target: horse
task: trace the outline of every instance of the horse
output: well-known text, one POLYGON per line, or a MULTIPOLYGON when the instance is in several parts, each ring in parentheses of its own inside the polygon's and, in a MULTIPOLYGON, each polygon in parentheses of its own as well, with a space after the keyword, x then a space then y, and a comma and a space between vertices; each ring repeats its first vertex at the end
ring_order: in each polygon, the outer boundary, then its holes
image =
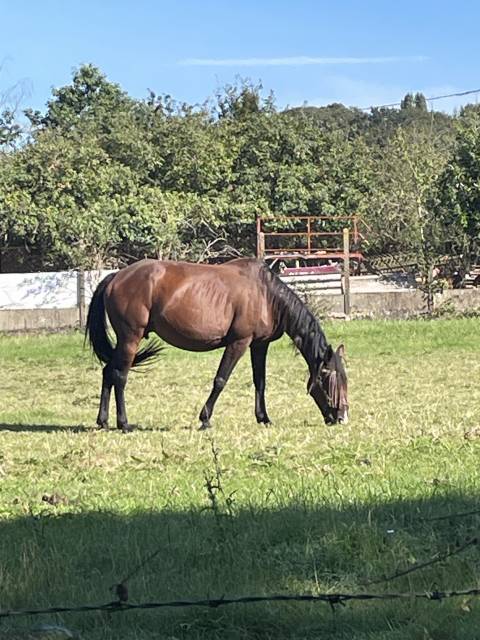
POLYGON ((239 258, 220 264, 206 264, 148 259, 141 260, 105 277, 94 291, 88 313, 85 336, 98 359, 104 363, 99 411, 97 421, 98 428, 108 428, 109 405, 112 386, 115 394, 117 425, 124 433, 133 429, 127 419, 124 393, 129 370, 159 356, 163 347, 158 341, 139 348, 140 341, 152 332, 171 345, 185 350, 202 352, 225 347, 208 399, 200 412, 201 429, 208 429, 215 404, 238 361, 249 347, 255 391, 255 415, 258 423, 270 424, 265 402, 265 375, 267 351, 270 343, 287 333, 306 361, 309 371, 307 390, 318 406, 326 424, 346 423, 348 419, 347 376, 343 361, 345 348, 341 344, 335 352, 328 342, 318 321, 301 299, 262 262, 252 258, 239 258), (116 336, 115 345, 109 334, 107 317, 116 336))

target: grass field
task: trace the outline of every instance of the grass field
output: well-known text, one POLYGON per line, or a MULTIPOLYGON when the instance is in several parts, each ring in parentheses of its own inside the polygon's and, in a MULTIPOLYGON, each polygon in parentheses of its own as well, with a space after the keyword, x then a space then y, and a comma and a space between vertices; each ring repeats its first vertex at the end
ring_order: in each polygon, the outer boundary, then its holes
MULTIPOLYGON (((101 369, 83 347, 80 333, 0 337, 0 609, 109 602, 113 597, 109 589, 146 561, 127 581, 131 602, 281 593, 424 591, 480 587, 478 546, 388 583, 366 584, 455 549, 478 532, 480 514, 457 515, 480 509, 480 344, 478 319, 428 321, 327 323, 324 328, 333 344, 346 343, 350 381, 351 420, 347 426, 326 427, 313 401, 306 394, 306 366, 285 340, 273 346, 268 360, 267 405, 273 425, 268 428, 255 424, 249 357, 243 358, 218 402, 210 432, 198 432, 197 415, 208 393, 221 353, 191 354, 168 348, 148 374, 131 374, 127 390, 127 409, 138 430, 131 434, 95 430, 101 369)), ((0 621, 0 638, 17 638, 40 623, 61 624, 88 639, 321 638, 472 640, 480 637, 480 600, 460 598, 436 602, 353 602, 333 610, 326 604, 289 603, 242 605, 212 609, 166 609, 140 612, 68 614, 38 618, 10 618, 0 621)))

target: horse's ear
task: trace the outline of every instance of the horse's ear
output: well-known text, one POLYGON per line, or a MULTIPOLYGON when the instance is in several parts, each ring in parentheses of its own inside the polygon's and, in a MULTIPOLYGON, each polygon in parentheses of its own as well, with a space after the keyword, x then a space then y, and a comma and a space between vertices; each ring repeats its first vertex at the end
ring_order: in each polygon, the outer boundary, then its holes
POLYGON ((345 357, 345 348, 343 344, 340 344, 336 351, 337 355, 341 357, 343 360, 345 357))

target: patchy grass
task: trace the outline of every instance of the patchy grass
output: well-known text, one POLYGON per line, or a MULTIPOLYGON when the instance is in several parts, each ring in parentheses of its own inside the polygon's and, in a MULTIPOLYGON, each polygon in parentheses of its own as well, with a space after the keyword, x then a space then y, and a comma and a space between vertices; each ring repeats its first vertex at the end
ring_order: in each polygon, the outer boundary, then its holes
MULTIPOLYGON (((313 401, 306 394, 306 367, 285 340, 272 346, 268 360, 267 405, 274 424, 268 428, 255 424, 249 357, 242 359, 217 404, 211 432, 197 432, 197 415, 208 394, 221 353, 193 354, 168 348, 148 374, 131 374, 127 391, 129 419, 140 426, 132 435, 94 429, 100 383, 100 368, 83 348, 80 334, 0 336, 0 609, 105 602, 113 598, 109 588, 133 572, 128 584, 131 602, 276 593, 343 591, 413 591, 477 587, 480 564, 477 547, 387 584, 364 585, 370 581, 403 570, 463 543, 477 533, 480 515, 442 517, 479 509, 480 404, 480 344, 477 319, 427 321, 326 323, 329 340, 346 343, 350 380, 351 422, 345 427, 326 427, 313 401), (135 573, 134 569, 159 548, 159 552, 135 573)), ((443 602, 351 603, 332 612, 325 604, 268 604, 228 607, 211 610, 187 609, 114 614, 68 614, 41 618, 44 622, 62 624, 91 639, 130 638, 250 638, 477 639, 480 608, 476 601, 452 600, 443 602)), ((39 620, 11 618, 0 623, 0 639, 36 626, 39 620)))

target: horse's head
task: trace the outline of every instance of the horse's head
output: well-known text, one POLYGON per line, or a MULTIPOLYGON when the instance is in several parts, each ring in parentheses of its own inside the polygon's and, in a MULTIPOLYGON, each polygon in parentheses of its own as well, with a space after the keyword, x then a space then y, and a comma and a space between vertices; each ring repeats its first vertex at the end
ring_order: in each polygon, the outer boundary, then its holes
POLYGON ((340 345, 335 352, 329 345, 325 354, 321 360, 317 363, 315 370, 311 372, 310 378, 308 384, 308 391, 319 407, 325 420, 326 424, 334 424, 338 422, 345 425, 348 421, 347 373, 344 364, 344 346, 340 345))

